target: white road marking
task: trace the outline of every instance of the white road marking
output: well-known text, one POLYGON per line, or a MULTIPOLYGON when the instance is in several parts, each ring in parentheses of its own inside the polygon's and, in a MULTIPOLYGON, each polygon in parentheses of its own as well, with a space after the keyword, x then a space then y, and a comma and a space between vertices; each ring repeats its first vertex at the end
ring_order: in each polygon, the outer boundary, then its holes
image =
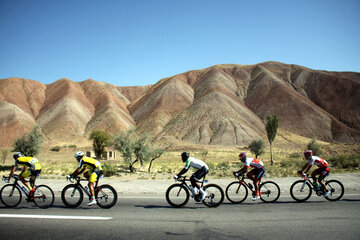
POLYGON ((0 218, 22 218, 49 219, 55 219, 74 220, 109 220, 113 218, 111 217, 106 217, 88 216, 73 216, 55 215, 34 215, 16 214, 0 214, 0 218))

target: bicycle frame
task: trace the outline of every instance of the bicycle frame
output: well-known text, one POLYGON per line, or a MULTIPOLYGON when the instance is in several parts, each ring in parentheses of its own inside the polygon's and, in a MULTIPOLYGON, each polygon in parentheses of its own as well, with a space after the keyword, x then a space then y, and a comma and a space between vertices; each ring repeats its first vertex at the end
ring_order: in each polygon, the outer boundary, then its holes
MULTIPOLYGON (((304 180, 303 186, 301 187, 300 191, 303 192, 305 187, 308 182, 309 182, 310 185, 312 190, 314 190, 316 194, 320 196, 321 195, 323 191, 321 187, 321 189, 319 189, 315 187, 314 186, 311 181, 311 179, 309 179, 307 175, 304 175, 300 174, 300 175, 304 180)), ((323 180, 324 180, 324 181, 325 186, 327 182, 326 179, 328 175, 326 176, 325 176, 323 180)))
MULTIPOLYGON (((186 177, 179 177, 176 181, 182 182, 180 183, 185 186, 190 192, 192 195, 193 193, 193 192, 189 185, 188 186, 187 182, 191 182, 189 178, 188 180, 186 177)), ((206 183, 209 181, 205 180, 205 176, 206 177, 205 175, 202 179, 202 181, 198 180, 195 181, 198 183, 200 183, 200 188, 202 188, 205 182, 206 183)), ((179 192, 181 189, 180 187, 179 192)))
MULTIPOLYGON (((13 184, 12 182, 13 187, 12 191, 10 195, 11 197, 14 191, 15 187, 18 187, 25 195, 28 199, 33 199, 40 198, 43 196, 39 196, 35 197, 34 195, 30 197, 29 192, 31 191, 24 185, 20 185, 18 181, 20 180, 18 175, 16 174, 15 173, 12 177, 15 179, 14 182, 13 184)), ((7 177, 5 176, 3 176, 3 180, 7 179, 7 177)), ((34 189, 38 188, 37 187, 37 185, 34 185, 34 189)), ((25 182, 30 182, 28 181, 27 181, 25 182)))
MULTIPOLYGON (((90 189, 86 188, 86 186, 84 187, 81 183, 81 181, 88 181, 88 180, 83 178, 83 179, 79 177, 74 177, 76 178, 73 178, 76 182, 75 182, 70 178, 71 179, 67 179, 72 183, 74 183, 78 186, 79 186, 82 191, 89 197, 91 197, 90 189)), ((98 178, 95 184, 94 188, 94 192, 95 192, 97 188, 98 189, 98 185, 99 179, 102 177, 98 177, 98 178)), ((100 191, 102 190, 100 189, 98 190, 100 191)))
MULTIPOLYGON (((244 184, 253 194, 254 196, 255 190, 255 186, 253 186, 253 190, 249 185, 250 184, 246 182, 245 179, 245 175, 240 175, 240 176, 236 176, 236 177, 239 181, 239 185, 237 191, 239 190, 243 183, 244 183, 244 184), (241 180, 240 178, 241 177, 241 180)), ((260 196, 261 194, 265 194, 268 192, 259 192, 260 196)), ((260 186, 262 182, 260 180, 259 182, 259 189, 260 187, 260 186)))

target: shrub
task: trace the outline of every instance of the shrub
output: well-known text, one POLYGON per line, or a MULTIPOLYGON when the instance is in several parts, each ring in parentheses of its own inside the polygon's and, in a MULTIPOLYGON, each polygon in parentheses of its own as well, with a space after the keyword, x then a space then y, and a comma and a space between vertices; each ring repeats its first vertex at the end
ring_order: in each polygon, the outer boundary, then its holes
POLYGON ((108 177, 109 176, 115 175, 117 171, 117 167, 113 164, 106 162, 102 165, 104 176, 108 177))
POLYGON ((312 141, 308 143, 307 148, 307 150, 312 150, 314 155, 317 156, 321 155, 323 153, 320 146, 317 142, 316 139, 312 139, 312 141))
POLYGON ((55 146, 53 147, 49 150, 59 152, 61 147, 59 146, 55 146))
POLYGON ((358 168, 360 164, 360 154, 352 154, 348 155, 340 155, 333 157, 327 160, 335 167, 345 169, 354 168, 358 168))

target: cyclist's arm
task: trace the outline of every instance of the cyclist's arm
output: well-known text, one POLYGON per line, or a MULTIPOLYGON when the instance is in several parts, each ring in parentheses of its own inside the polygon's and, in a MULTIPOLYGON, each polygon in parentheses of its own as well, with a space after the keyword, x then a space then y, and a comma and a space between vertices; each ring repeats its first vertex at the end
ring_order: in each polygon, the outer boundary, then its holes
POLYGON ((313 165, 311 165, 307 163, 306 163, 301 170, 301 172, 305 173, 306 175, 310 169, 312 166, 313 165))
POLYGON ((249 168, 250 167, 245 165, 243 168, 236 172, 239 176, 240 175, 245 174, 248 170, 249 168))
POLYGON ((9 177, 10 179, 12 177, 16 169, 16 165, 14 165, 11 170, 9 177))
POLYGON ((178 176, 180 176, 184 174, 189 170, 185 168, 184 168, 179 172, 178 176))
POLYGON ((85 170, 85 168, 80 169, 82 168, 78 168, 69 176, 74 177, 84 172, 85 170))

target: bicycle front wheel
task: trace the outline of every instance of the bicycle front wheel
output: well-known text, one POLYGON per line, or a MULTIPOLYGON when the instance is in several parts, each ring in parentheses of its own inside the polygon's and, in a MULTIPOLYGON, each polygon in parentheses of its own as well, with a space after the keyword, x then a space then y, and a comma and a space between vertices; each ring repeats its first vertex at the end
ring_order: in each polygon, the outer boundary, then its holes
POLYGON ((54 194, 51 188, 45 185, 41 185, 36 187, 34 193, 33 197, 35 205, 41 208, 47 208, 53 205, 54 199, 54 194))
POLYGON ((332 201, 336 201, 342 198, 342 197, 344 193, 344 187, 340 181, 336 180, 330 180, 326 182, 326 187, 330 192, 330 193, 326 198, 327 200, 332 201))
POLYGON ((169 204, 174 207, 180 207, 184 206, 188 202, 190 194, 187 188, 182 184, 173 184, 167 189, 166 194, 166 199, 169 204))
POLYGON ((278 185, 275 182, 269 181, 262 183, 259 188, 260 195, 260 199, 264 202, 269 203, 275 202, 279 197, 280 195, 280 189, 278 185))
POLYGON ((66 186, 65 186, 63 190, 62 189, 61 197, 64 204, 66 206, 70 208, 74 208, 79 206, 82 203, 83 199, 83 193, 81 189, 78 185, 74 184, 70 184, 66 186))
POLYGON ((20 202, 22 198, 22 194, 19 188, 16 186, 12 184, 6 184, 0 191, 0 199, 3 204, 7 207, 16 207, 20 202))
POLYGON ((312 189, 310 183, 307 182, 303 180, 298 180, 291 185, 290 190, 290 194, 293 199, 299 202, 303 202, 309 199, 312 193, 312 189))
POLYGON ((103 185, 98 187, 97 187, 95 191, 95 195, 97 203, 98 206, 102 208, 110 208, 114 206, 116 204, 117 200, 117 193, 115 189, 112 186, 108 185, 103 185))
POLYGON ((226 196, 228 200, 232 203, 233 203, 237 204, 242 202, 246 199, 248 194, 248 190, 245 184, 243 183, 239 184, 241 183, 238 181, 237 181, 230 183, 227 187, 225 193, 226 191, 226 196))
POLYGON ((224 198, 224 193, 221 187, 215 184, 209 184, 205 186, 204 185, 203 189, 206 193, 207 194, 204 200, 202 201, 204 205, 205 205, 208 207, 217 207, 223 202, 224 198))

